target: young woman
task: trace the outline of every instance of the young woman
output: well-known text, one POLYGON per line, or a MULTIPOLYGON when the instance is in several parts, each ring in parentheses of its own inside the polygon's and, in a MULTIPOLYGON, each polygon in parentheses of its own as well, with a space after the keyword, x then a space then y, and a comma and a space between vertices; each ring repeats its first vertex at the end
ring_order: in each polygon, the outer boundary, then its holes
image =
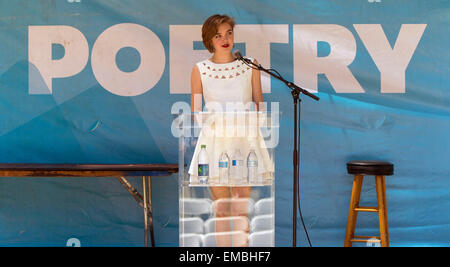
MULTIPOLYGON (((233 57, 232 51, 234 44, 234 31, 235 22, 229 16, 216 14, 208 18, 204 23, 202 29, 202 36, 204 45, 212 55, 212 57, 197 63, 192 69, 191 80, 191 112, 197 112, 202 111, 202 98, 206 99, 204 104, 218 103, 225 111, 228 103, 235 103, 247 104, 252 101, 258 110, 263 100, 261 85, 260 71, 251 68, 233 57)), ((215 230, 217 234, 216 241, 218 246, 248 246, 246 235, 249 231, 248 214, 248 207, 251 190, 250 186, 211 186, 210 190, 214 203, 214 212, 216 217, 215 230), (243 233, 241 236, 222 234, 232 231, 243 233), (233 224, 226 217, 234 217, 233 224)), ((207 148, 210 160, 210 177, 216 175, 217 171, 212 164, 217 161, 222 149, 226 149, 230 158, 235 148, 240 148, 244 162, 250 147, 247 137, 222 139, 214 138, 207 141, 199 137, 190 169, 191 178, 196 175, 196 156, 200 150, 199 146, 204 142, 208 142, 207 148)), ((268 153, 257 148, 256 153, 260 161, 259 167, 264 174, 264 165, 270 165, 268 153)), ((256 64, 256 60, 251 59, 256 64)))

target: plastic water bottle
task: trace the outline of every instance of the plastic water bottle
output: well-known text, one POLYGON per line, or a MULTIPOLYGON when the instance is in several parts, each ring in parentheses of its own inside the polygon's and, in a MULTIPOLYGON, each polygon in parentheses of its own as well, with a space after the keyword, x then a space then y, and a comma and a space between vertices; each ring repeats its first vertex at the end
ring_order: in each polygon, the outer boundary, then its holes
POLYGON ((222 184, 228 184, 229 182, 229 158, 226 152, 226 151, 220 155, 219 162, 219 183, 222 184))
POLYGON ((199 183, 202 184, 208 184, 209 174, 209 170, 208 155, 206 149, 206 145, 201 145, 201 150, 198 157, 198 171, 199 183))
POLYGON ((235 184, 241 184, 243 181, 243 159, 241 153, 239 149, 236 149, 233 154, 232 159, 232 164, 231 168, 232 180, 235 184))
POLYGON ((248 155, 247 160, 247 173, 248 183, 256 184, 257 183, 261 182, 258 178, 258 161, 257 156, 254 149, 251 149, 248 155))

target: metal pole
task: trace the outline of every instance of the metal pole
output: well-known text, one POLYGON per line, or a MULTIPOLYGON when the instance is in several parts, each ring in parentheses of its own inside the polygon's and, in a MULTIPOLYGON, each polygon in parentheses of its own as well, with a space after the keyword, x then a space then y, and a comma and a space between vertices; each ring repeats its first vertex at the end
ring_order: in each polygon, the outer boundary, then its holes
POLYGON ((147 192, 148 196, 147 201, 147 206, 148 210, 147 215, 149 219, 150 227, 150 231, 151 243, 152 247, 155 247, 154 232, 153 224, 152 207, 152 201, 151 182, 151 177, 149 176, 147 176, 147 192))
POLYGON ((144 241, 145 247, 148 247, 148 210, 147 193, 146 176, 144 176, 142 177, 143 185, 144 209, 144 241))
POLYGON ((297 174, 298 168, 298 160, 297 155, 298 157, 297 144, 298 140, 297 139, 298 135, 297 124, 297 115, 298 95, 296 92, 292 91, 292 93, 294 97, 294 139, 293 162, 293 215, 293 247, 296 247, 297 231, 297 200, 298 194, 297 196, 298 180, 298 172, 297 174))

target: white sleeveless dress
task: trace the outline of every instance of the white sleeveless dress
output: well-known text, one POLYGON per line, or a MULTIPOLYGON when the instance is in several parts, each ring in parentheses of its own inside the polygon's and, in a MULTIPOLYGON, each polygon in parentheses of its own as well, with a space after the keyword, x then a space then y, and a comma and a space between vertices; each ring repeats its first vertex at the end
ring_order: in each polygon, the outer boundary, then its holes
MULTIPOLYGON (((199 70, 201 78, 204 99, 206 108, 219 105, 223 111, 229 111, 230 103, 235 104, 232 111, 236 111, 237 104, 247 109, 252 101, 252 69, 238 60, 229 63, 217 64, 207 59, 196 64, 199 70)), ((270 157, 259 128, 253 137, 240 136, 226 137, 213 132, 216 130, 211 126, 213 135, 205 133, 203 128, 200 133, 191 162, 189 172, 191 185, 198 183, 198 156, 201 149, 201 145, 205 143, 209 161, 209 173, 210 181, 218 181, 219 171, 218 164, 221 153, 226 151, 231 162, 231 158, 237 147, 239 149, 244 162, 243 171, 244 178, 247 178, 247 172, 246 159, 252 147, 254 149, 258 159, 258 174, 263 181, 273 176, 274 169, 274 165, 270 157)))

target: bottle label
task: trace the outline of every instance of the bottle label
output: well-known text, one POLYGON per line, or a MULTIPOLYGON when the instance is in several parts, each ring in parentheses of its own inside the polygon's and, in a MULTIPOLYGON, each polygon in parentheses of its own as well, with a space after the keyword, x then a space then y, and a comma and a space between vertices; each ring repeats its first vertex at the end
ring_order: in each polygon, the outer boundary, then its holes
POLYGON ((209 165, 207 164, 198 164, 198 176, 209 176, 209 165))
POLYGON ((248 160, 247 163, 247 167, 256 167, 258 166, 258 162, 254 160, 248 160))
POLYGON ((228 168, 228 162, 226 161, 219 161, 219 168, 228 168))
POLYGON ((243 160, 232 160, 232 166, 242 166, 243 164, 243 160))

